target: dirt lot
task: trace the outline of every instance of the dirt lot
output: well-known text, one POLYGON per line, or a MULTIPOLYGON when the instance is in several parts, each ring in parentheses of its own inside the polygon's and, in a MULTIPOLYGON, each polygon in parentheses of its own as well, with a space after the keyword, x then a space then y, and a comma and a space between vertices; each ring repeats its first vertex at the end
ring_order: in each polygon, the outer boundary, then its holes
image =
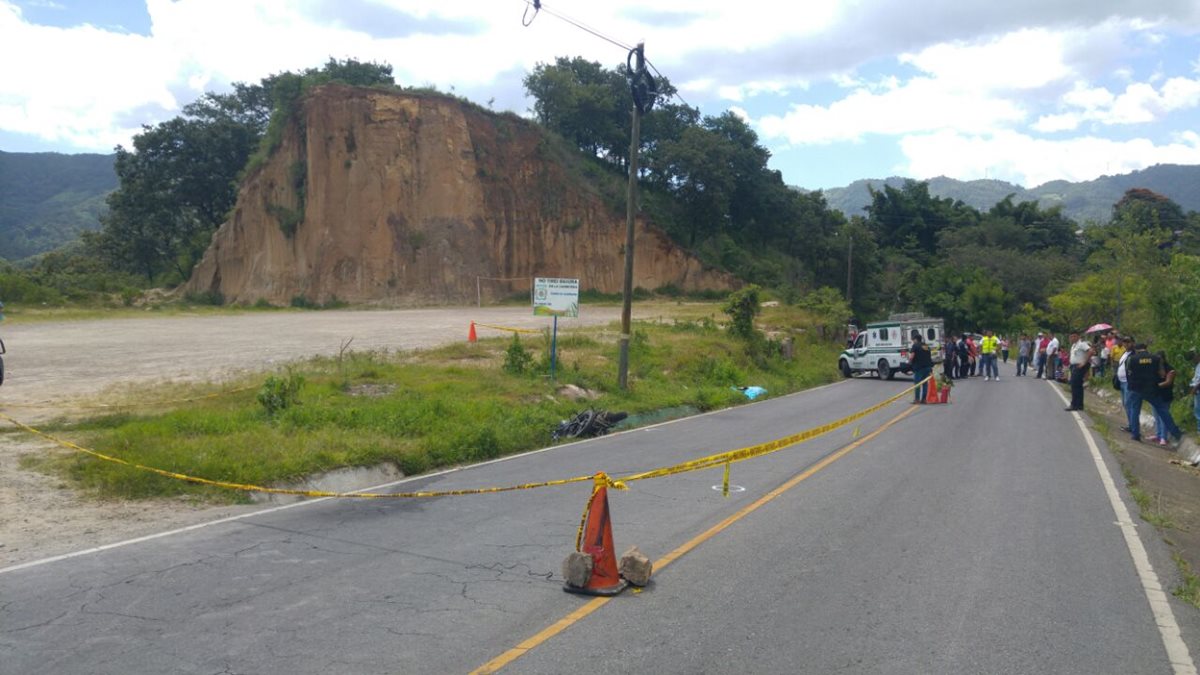
MULTIPOLYGON (((408 350, 467 340, 470 321, 512 327, 541 329, 550 323, 544 317, 533 317, 528 307, 259 313, 54 322, 4 326, 2 336, 9 352, 5 357, 5 380, 0 391, 0 412, 27 423, 96 412, 95 406, 140 399, 139 387, 170 382, 225 382, 315 355, 334 355, 352 337, 351 350, 408 350)), ((27 453, 70 452, 20 432, 0 433, 0 567, 86 548, 260 508, 256 506, 213 507, 172 500, 125 502, 98 501, 79 494, 54 478, 20 469, 19 457, 27 453)), ((582 325, 605 324, 619 320, 619 307, 587 307, 579 319, 561 319, 560 330, 582 325)), ((479 337, 504 336, 508 333, 479 327, 479 337)))

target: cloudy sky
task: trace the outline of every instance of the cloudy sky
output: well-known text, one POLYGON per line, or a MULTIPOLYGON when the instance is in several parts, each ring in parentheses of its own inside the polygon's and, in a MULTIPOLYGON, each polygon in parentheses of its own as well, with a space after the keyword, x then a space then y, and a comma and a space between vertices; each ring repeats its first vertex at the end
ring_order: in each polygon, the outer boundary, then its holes
MULTIPOLYGON (((545 9, 578 20, 623 44, 645 40, 648 59, 679 88, 684 100, 710 116, 731 109, 751 122, 789 184, 812 188, 835 187, 859 178, 901 175, 914 177, 997 178, 1032 187, 1053 179, 1085 180, 1162 163, 1200 164, 1200 0, 824 0, 745 2, 722 0, 545 0, 545 9)), ((521 77, 539 62, 578 55, 613 67, 625 59, 624 50, 544 12, 524 28, 522 0, 0 0, 0 151, 109 152, 146 125, 168 119, 204 91, 223 91, 234 81, 254 82, 271 73, 319 66, 330 57, 390 62, 398 83, 451 90, 484 105, 528 113, 521 77)))

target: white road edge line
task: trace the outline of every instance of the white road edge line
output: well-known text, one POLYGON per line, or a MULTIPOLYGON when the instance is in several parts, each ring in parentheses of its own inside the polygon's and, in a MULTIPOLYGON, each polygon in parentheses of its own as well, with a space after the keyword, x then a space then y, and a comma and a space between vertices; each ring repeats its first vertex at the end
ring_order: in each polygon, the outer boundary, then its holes
MULTIPOLYGON (((162 538, 213 526, 269 514, 294 508, 313 505, 338 498, 332 497, 322 497, 246 513, 143 536, 59 555, 25 562, 0 569, 0 574, 8 573, 82 556, 162 538)), ((597 440, 593 438, 556 446, 552 446, 469 465, 460 466, 428 474, 422 474, 358 490, 362 492, 371 492, 418 480, 428 479, 464 470, 517 459, 553 450, 566 448, 597 440)), ((621 431, 611 436, 645 431, 689 419, 711 415, 742 406, 734 406, 686 417, 669 420, 652 425, 621 431)), ((760 403, 783 399, 839 385, 847 380, 840 380, 832 383, 762 401, 760 403)))
MULTIPOLYGON (((1175 675, 1197 675, 1197 670, 1170 606, 1169 600, 1158 579, 1129 512, 1120 496, 1115 483, 1090 432, 1087 428, 1079 412, 1071 412, 1086 442, 1107 494, 1140 580, 1175 675)), ((1048 383, 1063 402, 1070 403, 1058 386, 1048 383)))

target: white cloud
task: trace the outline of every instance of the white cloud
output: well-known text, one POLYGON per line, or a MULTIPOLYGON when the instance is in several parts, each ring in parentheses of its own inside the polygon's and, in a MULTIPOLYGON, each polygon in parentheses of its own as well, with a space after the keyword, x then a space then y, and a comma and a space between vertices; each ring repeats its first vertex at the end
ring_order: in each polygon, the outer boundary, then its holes
POLYGON ((871 134, 897 135, 946 129, 952 129, 969 133, 982 133, 999 126, 1008 126, 1024 120, 1026 112, 1013 101, 994 97, 980 96, 976 91, 954 88, 932 78, 914 78, 898 88, 877 93, 862 88, 828 106, 797 104, 783 116, 769 115, 760 119, 760 129, 766 137, 781 137, 796 145, 830 143, 844 141, 859 141, 871 134))
POLYGON ((916 54, 902 54, 899 59, 901 63, 909 63, 941 82, 960 89, 991 91, 1013 89, 1017 90, 1041 87, 1069 76, 1071 71, 1064 61, 1065 45, 1071 34, 1041 29, 1019 30, 979 44, 945 43, 931 46, 916 54))
MULTIPOLYGON (((766 93, 777 95, 786 95, 789 89, 787 84, 780 82, 766 82, 752 81, 735 85, 725 85, 717 88, 717 95, 723 99, 736 102, 741 102, 747 98, 766 93)), ((807 88, 807 83, 798 81, 791 84, 801 89, 807 88)))
POLYGON ((1152 123, 1161 120, 1172 112, 1200 107, 1200 79, 1174 77, 1167 80, 1157 89, 1151 84, 1142 82, 1129 84, 1118 96, 1103 87, 1093 88, 1080 83, 1060 99, 1065 108, 1076 108, 1062 113, 1042 115, 1033 126, 1035 130, 1046 132, 1073 130, 1085 122, 1094 122, 1104 125, 1127 125, 1152 123))
POLYGON ((737 106, 731 106, 728 110, 742 120, 748 124, 752 124, 753 122, 751 117, 747 111, 737 106))
POLYGON ((180 105, 167 85, 173 80, 177 62, 150 39, 136 35, 108 32, 89 26, 67 29, 25 24, 18 7, 0 3, 0 55, 0 62, 10 64, 0 82, 0 129, 30 134, 84 148, 108 150, 117 142, 126 142, 139 128, 137 122, 119 122, 134 111, 151 107, 169 111, 180 105))
POLYGON ((1056 179, 1075 181, 1091 180, 1103 175, 1126 173, 1160 163, 1200 164, 1200 135, 1186 133, 1170 144, 1158 145, 1147 139, 1120 141, 1090 136, 1064 140, 1037 139, 1014 131, 1001 131, 993 134, 969 135, 948 130, 934 133, 908 136, 899 142, 907 159, 906 174, 923 179, 944 175, 966 180, 989 177, 1001 179, 1031 187, 1056 179))

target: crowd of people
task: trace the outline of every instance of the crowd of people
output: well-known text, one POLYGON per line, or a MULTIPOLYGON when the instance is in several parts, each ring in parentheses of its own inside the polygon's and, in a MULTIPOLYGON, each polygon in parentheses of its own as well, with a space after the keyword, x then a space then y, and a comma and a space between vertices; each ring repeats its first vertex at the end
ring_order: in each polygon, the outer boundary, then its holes
MULTIPOLYGON (((1120 391, 1127 422, 1122 428, 1134 441, 1141 441, 1140 414, 1145 402, 1154 413, 1156 432, 1148 441, 1178 450, 1184 435, 1169 411, 1175 396, 1177 372, 1163 351, 1151 352, 1146 344, 1112 330, 1094 333, 1090 339, 1087 334, 1071 333, 1067 342, 1061 343, 1056 335, 1049 331, 1020 335, 1012 341, 989 330, 982 333, 949 334, 943 346, 943 378, 949 381, 983 376, 984 381, 1000 381, 1000 363, 1008 364, 1011 355, 1015 357, 1015 377, 1029 377, 1030 366, 1036 368, 1032 377, 1070 383, 1071 401, 1066 411, 1083 411, 1085 386, 1089 380, 1103 381, 1111 371, 1111 386, 1120 391)), ((919 382, 932 374, 933 366, 930 350, 914 331, 911 353, 914 380, 919 382)), ((1190 350, 1185 355, 1194 369, 1189 386, 1197 428, 1200 429, 1200 350, 1190 350)), ((924 401, 925 393, 918 389, 916 402, 924 401)))

